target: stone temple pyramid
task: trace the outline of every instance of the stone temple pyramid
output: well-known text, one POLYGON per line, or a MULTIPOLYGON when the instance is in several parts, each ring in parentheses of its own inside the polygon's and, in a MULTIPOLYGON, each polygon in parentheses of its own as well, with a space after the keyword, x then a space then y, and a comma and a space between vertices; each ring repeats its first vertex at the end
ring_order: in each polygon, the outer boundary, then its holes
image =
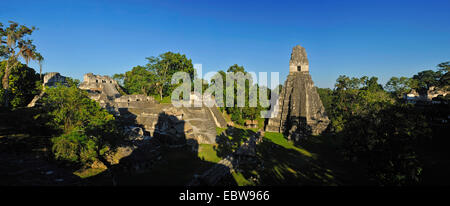
POLYGON ((309 73, 309 63, 305 49, 299 45, 298 45, 293 48, 290 61, 289 74, 283 86, 274 111, 266 126, 265 130, 270 131, 284 133, 289 139, 296 140, 300 138, 311 134, 315 135, 319 134, 325 130, 330 122, 328 118, 316 88, 309 73))

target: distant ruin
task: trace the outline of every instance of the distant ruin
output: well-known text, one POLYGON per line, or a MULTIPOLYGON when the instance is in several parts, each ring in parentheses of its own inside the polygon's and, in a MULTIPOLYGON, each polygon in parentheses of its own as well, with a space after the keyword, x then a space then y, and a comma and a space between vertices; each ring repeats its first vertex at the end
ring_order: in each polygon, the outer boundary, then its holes
MULTIPOLYGON (((46 74, 45 74, 43 78, 43 83, 42 85, 45 90, 46 85, 47 86, 50 87, 54 87, 58 85, 59 84, 67 86, 68 83, 66 77, 61 75, 57 72, 51 72, 46 74)), ((40 94, 35 96, 32 100, 27 106, 28 107, 33 107, 37 105, 35 104, 39 104, 38 101, 42 98, 45 93, 44 89, 40 94)))
POLYGON ((290 72, 285 82, 274 110, 274 117, 269 119, 265 129, 266 131, 270 131, 284 133, 290 140, 297 140, 303 136, 306 136, 312 134, 316 135, 319 134, 326 129, 330 121, 327 116, 325 110, 309 73, 309 63, 305 49, 298 45, 293 48, 291 56, 289 70, 290 72))
POLYGON ((448 87, 446 88, 438 88, 434 86, 432 86, 423 94, 421 94, 414 89, 413 88, 410 92, 403 95, 404 100, 409 103, 426 102, 432 102, 433 98, 439 97, 440 96, 444 97, 448 95, 449 94, 448 87))
POLYGON ((59 74, 61 73, 55 72, 50 72, 45 75, 43 79, 43 85, 46 86, 52 87, 57 86, 58 83, 63 84, 67 84, 67 82, 66 77, 65 77, 59 74))

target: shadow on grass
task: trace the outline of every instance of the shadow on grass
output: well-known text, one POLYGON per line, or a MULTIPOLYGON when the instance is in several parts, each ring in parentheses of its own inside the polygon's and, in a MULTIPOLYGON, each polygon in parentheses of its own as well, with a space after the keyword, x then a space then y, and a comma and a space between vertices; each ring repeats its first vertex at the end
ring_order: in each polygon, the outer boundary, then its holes
POLYGON ((237 172, 241 179, 240 184, 261 185, 295 185, 299 186, 304 185, 314 186, 319 185, 327 186, 340 185, 368 185, 367 178, 364 177, 362 171, 356 166, 340 160, 337 151, 327 143, 321 142, 316 142, 322 137, 310 137, 307 143, 303 146, 295 146, 289 142, 280 134, 276 137, 266 138, 257 146, 258 159, 262 160, 253 164, 242 164, 237 172))
POLYGON ((216 151, 218 157, 223 158, 231 154, 244 142, 249 139, 249 137, 254 135, 257 133, 249 129, 244 129, 233 127, 229 127, 216 137, 217 146, 213 149, 216 151))
MULTIPOLYGON (((163 186, 182 186, 187 184, 196 177, 217 164, 213 162, 207 161, 203 158, 199 157, 200 146, 196 140, 186 138, 186 134, 174 132, 170 129, 174 123, 177 127, 184 128, 185 122, 172 115, 168 115, 164 113, 160 113, 156 124, 154 137, 145 144, 139 144, 137 148, 128 156, 121 159, 119 163, 115 165, 109 165, 107 170, 93 177, 86 178, 87 181, 94 185, 115 185, 119 186, 132 185, 163 186)), ((224 185, 233 185, 233 181, 225 181, 224 185)), ((128 114, 128 118, 133 117, 128 114)), ((129 122, 133 120, 128 119, 129 122)))

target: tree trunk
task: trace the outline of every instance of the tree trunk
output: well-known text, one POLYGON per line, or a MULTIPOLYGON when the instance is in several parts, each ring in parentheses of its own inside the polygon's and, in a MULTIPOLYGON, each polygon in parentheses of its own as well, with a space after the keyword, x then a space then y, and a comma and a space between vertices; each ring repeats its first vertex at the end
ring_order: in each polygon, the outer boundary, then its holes
POLYGON ((159 91, 160 95, 160 100, 161 102, 163 97, 162 94, 163 94, 162 87, 160 89, 160 93, 159 91))
POLYGON ((9 79, 10 71, 9 62, 7 59, 6 63, 5 72, 2 81, 2 83, 4 91, 4 107, 9 107, 9 79))

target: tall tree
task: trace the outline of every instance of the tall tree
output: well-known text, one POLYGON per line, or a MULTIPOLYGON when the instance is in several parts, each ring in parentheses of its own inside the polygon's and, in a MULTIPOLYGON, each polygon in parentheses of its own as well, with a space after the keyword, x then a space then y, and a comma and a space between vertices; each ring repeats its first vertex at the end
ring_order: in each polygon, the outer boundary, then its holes
POLYGON ((117 80, 126 91, 128 94, 135 94, 158 95, 161 99, 165 96, 169 96, 178 85, 171 85, 171 79, 174 73, 181 71, 186 72, 190 75, 191 80, 194 80, 195 72, 191 59, 189 59, 184 55, 177 53, 167 52, 155 57, 147 57, 148 63, 144 66, 137 66, 123 74, 115 74, 113 78, 117 80))
POLYGON ((417 80, 411 78, 405 77, 393 77, 386 83, 385 87, 387 90, 388 91, 393 93, 397 98, 401 98, 404 94, 409 92, 412 90, 410 89, 416 88, 418 83, 417 80))
POLYGON ((418 81, 418 89, 420 93, 425 93, 433 86, 439 86, 439 80, 441 77, 441 72, 436 72, 432 70, 424 70, 426 71, 422 71, 413 76, 413 80, 414 79, 418 81))
POLYGON ((437 65, 438 68, 440 73, 441 73, 441 78, 439 80, 439 86, 443 87, 448 86, 450 85, 450 72, 449 74, 450 68, 450 61, 446 61, 448 62, 444 62, 437 65))
MULTIPOLYGON (((27 105, 35 96, 39 94, 42 89, 42 85, 39 80, 39 74, 36 73, 34 69, 20 63, 15 65, 17 66, 11 68, 11 71, 9 81, 10 94, 8 95, 10 106, 11 108, 15 108, 27 105)), ((4 77, 3 76, 6 65, 6 61, 2 61, 0 64, 0 78, 4 77)), ((5 91, 0 87, 0 95, 5 91)))
POLYGON ((154 84, 161 99, 166 95, 168 95, 179 85, 171 85, 171 79, 174 73, 179 72, 185 72, 189 74, 192 81, 194 79, 195 71, 193 67, 192 60, 187 58, 186 56, 178 53, 167 52, 156 57, 147 57, 148 62, 147 67, 152 75, 154 84))
POLYGON ((40 74, 40 80, 42 80, 42 67, 44 59, 42 55, 41 54, 36 52, 36 60, 37 60, 39 65, 40 71, 39 76, 40 74))
POLYGON ((6 45, 6 41, 3 40, 3 37, 7 35, 6 34, 5 30, 3 29, 3 25, 0 21, 0 58, 6 58, 7 49, 6 45))
POLYGON ((143 94, 148 95, 152 86, 152 77, 150 73, 146 67, 140 66, 135 66, 132 70, 125 73, 125 75, 118 74, 114 75, 115 78, 119 80, 120 83, 122 78, 123 81, 123 85, 128 94, 143 94))
POLYGON ((4 106, 9 108, 9 95, 10 91, 9 84, 9 77, 11 72, 11 68, 15 67, 16 65, 20 63, 19 58, 22 57, 25 61, 27 65, 30 60, 36 60, 37 58, 36 46, 34 45, 32 40, 25 37, 31 35, 36 28, 34 27, 29 28, 23 25, 19 25, 19 24, 15 22, 9 21, 9 26, 4 29, 2 24, 0 32, 0 47, 2 51, 0 57, 6 59, 6 64, 5 73, 2 79, 2 84, 4 91, 4 106))

